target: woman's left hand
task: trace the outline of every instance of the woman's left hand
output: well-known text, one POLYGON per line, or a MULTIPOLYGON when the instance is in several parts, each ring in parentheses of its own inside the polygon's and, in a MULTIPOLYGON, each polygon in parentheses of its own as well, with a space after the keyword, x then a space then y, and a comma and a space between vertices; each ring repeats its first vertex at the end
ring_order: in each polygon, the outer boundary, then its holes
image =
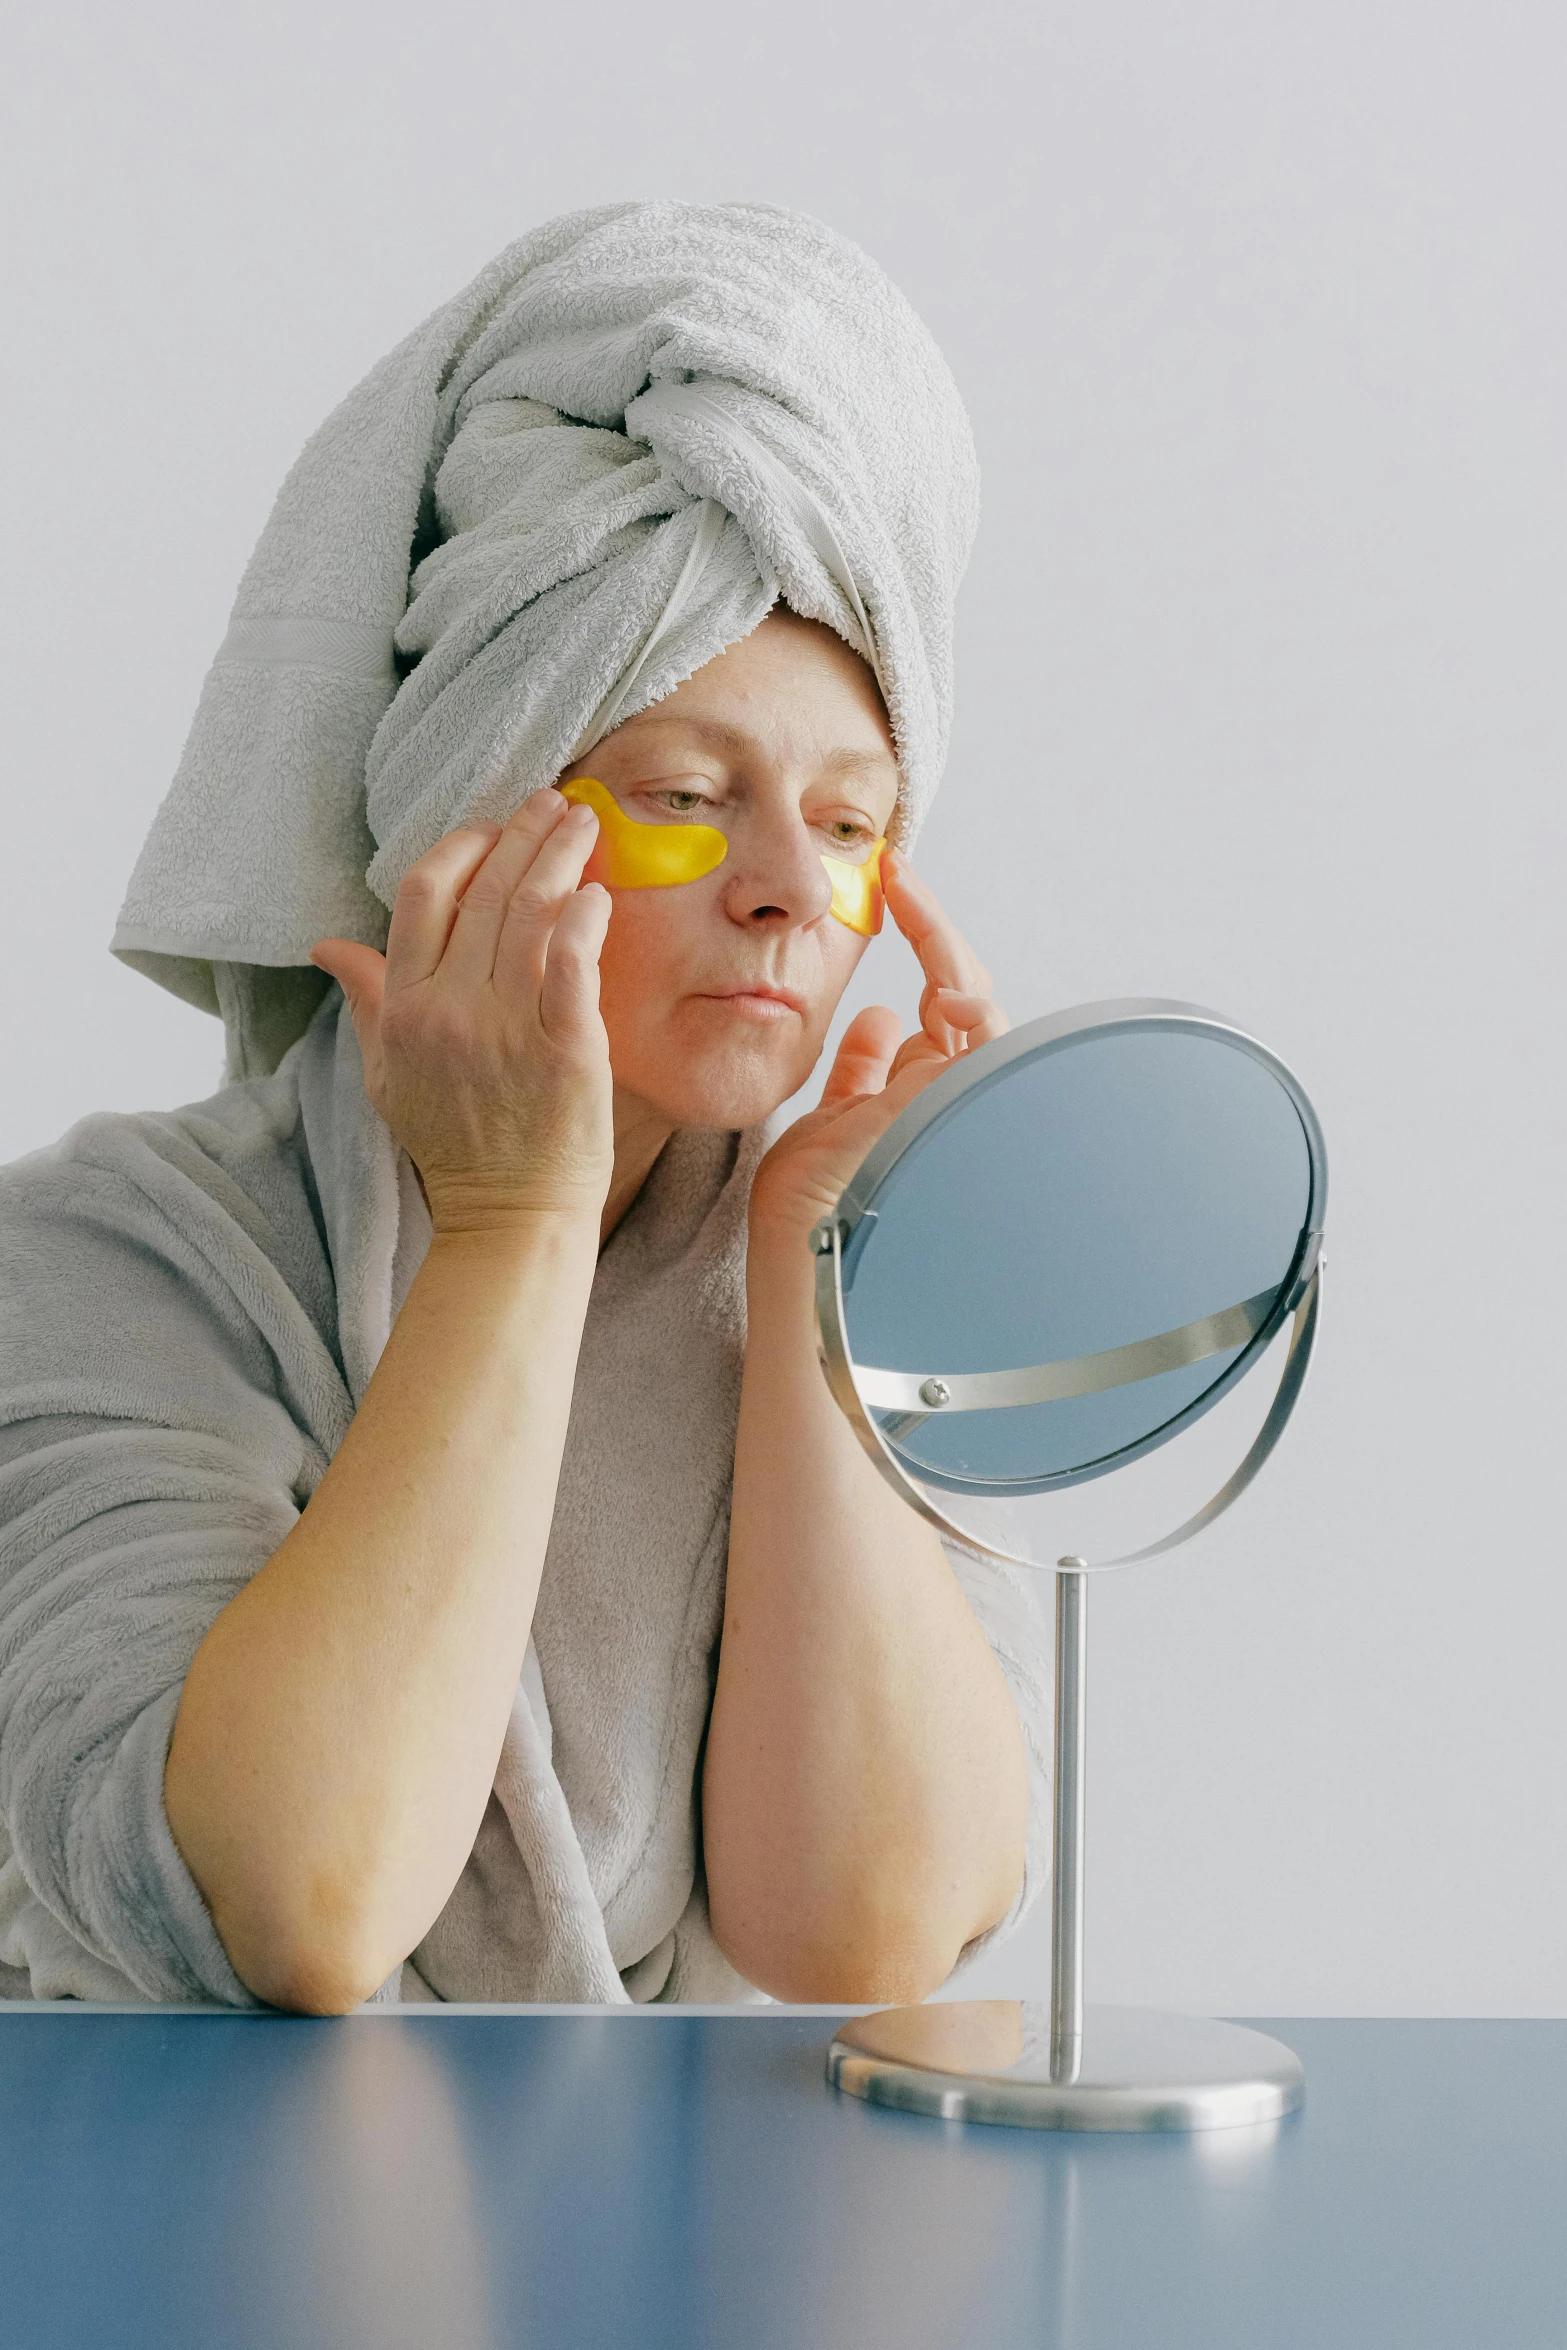
POLYGON ((883 853, 881 874, 886 901, 895 923, 918 957, 927 981, 920 1002, 921 1029, 901 1041, 898 1017, 888 1006, 868 1006, 853 1019, 840 1044, 819 1106, 790 1127, 763 1159, 752 1188, 751 1210, 752 1240, 802 1241, 835 1207, 844 1188, 878 1137, 951 1059, 1002 1034, 1010 1024, 991 996, 990 974, 903 854, 890 848, 883 853))
POLYGON ((748 1334, 736 1440, 724 1622, 705 1760, 702 1820, 710 1918, 720 1949, 749 1981, 783 2001, 906 2003, 926 1998, 950 1973, 963 1947, 1006 1915, 1022 1883, 1028 1810, 1027 1761, 1016 1708, 1001 1670, 936 1535, 876 1473, 818 1369, 811 1228, 835 1211, 845 1184, 886 1127, 955 1056, 1006 1030, 981 963, 902 857, 884 859, 886 901, 925 970, 920 1032, 900 1042, 898 1019, 884 1006, 861 1011, 843 1037, 820 1106, 780 1137, 753 1184, 747 1276, 748 1334))

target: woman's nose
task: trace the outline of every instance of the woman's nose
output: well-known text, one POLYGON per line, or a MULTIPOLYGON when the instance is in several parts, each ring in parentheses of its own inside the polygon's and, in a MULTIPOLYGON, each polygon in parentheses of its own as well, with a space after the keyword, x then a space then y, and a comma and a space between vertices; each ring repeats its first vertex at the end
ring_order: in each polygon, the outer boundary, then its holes
POLYGON ((731 871, 725 890, 725 904, 732 918, 750 927, 802 927, 823 917, 832 905, 832 886, 814 836, 802 822, 783 827, 771 827, 730 843, 731 871))

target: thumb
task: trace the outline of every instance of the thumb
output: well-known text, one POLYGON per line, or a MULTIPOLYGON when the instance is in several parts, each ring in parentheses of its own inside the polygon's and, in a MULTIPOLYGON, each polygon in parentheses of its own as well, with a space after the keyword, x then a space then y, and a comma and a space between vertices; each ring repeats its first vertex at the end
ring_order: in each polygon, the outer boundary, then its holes
POLYGON ((347 1001, 362 1048, 378 1032, 385 985, 386 958, 374 949, 340 937, 318 941, 310 951, 310 961, 338 982, 347 1001))
POLYGON ((847 1101, 882 1090, 899 1043, 900 1025, 896 1014, 887 1006, 868 1006, 853 1018, 841 1041, 821 1097, 822 1103, 847 1101))

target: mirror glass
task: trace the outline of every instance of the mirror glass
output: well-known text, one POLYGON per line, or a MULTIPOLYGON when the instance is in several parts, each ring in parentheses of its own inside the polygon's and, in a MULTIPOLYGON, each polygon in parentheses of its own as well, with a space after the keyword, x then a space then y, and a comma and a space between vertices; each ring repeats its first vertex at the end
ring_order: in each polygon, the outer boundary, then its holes
POLYGON ((943 1496, 1008 1497, 1054 1490, 1102 1475, 1161 1443, 1210 1405, 1258 1358, 1279 1320, 1299 1263, 1313 1204, 1313 1154, 1294 1097, 1272 1065, 1244 1040, 1213 1031, 1125 1020, 1041 1044, 959 1095, 869 1191, 845 1195, 871 1211, 848 1237, 844 1273, 845 1332, 861 1404, 909 1474, 943 1496))

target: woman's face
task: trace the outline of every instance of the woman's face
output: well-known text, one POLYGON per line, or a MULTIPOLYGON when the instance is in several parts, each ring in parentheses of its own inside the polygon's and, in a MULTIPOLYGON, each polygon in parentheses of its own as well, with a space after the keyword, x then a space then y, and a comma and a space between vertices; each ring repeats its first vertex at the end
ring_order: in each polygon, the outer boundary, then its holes
POLYGON ((724 861, 703 879, 674 886, 612 890, 613 910, 601 962, 601 1002, 617 1088, 651 1106, 673 1125, 741 1127, 758 1121, 801 1086, 819 1056, 833 1012, 867 941, 829 913, 833 887, 820 857, 861 862, 890 823, 899 782, 895 754, 879 691, 865 663, 824 626, 779 611, 654 706, 623 724, 560 777, 594 776, 635 822, 714 826, 729 843, 724 861))

